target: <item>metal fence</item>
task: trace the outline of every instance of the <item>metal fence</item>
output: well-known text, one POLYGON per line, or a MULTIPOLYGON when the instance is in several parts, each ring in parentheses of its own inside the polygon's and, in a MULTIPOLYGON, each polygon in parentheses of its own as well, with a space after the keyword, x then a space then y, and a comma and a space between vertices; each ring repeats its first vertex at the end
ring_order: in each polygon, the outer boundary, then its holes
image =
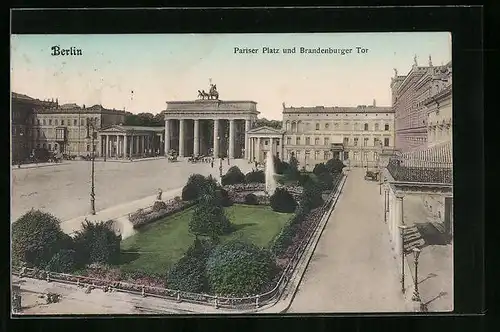
POLYGON ((448 162, 443 162, 426 160, 422 160, 410 158, 403 156, 390 158, 387 169, 396 181, 413 182, 436 183, 453 184, 453 164, 448 162))
POLYGON ((336 180, 334 188, 326 201, 320 208, 320 217, 313 221, 306 232, 305 236, 289 259, 286 266, 276 284, 271 290, 265 293, 257 295, 245 297, 224 297, 213 295, 194 293, 164 288, 131 283, 120 281, 112 281, 89 277, 47 271, 23 267, 12 267, 12 273, 20 277, 27 277, 75 285, 81 287, 89 287, 101 288, 107 291, 118 291, 143 296, 149 296, 182 302, 186 302, 236 310, 243 310, 256 309, 271 302, 279 300, 303 255, 308 245, 312 239, 312 235, 316 232, 324 217, 328 217, 326 214, 333 204, 339 184, 345 175, 341 175, 336 180))

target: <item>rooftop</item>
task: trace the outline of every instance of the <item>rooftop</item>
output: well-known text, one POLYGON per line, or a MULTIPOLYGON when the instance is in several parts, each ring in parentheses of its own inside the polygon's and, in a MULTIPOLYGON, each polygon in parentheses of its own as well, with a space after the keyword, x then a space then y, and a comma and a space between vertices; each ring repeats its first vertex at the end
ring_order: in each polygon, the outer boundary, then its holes
POLYGON ((393 110, 391 106, 386 106, 360 105, 356 107, 343 107, 335 106, 327 107, 323 106, 307 107, 283 107, 283 113, 393 113, 393 110))

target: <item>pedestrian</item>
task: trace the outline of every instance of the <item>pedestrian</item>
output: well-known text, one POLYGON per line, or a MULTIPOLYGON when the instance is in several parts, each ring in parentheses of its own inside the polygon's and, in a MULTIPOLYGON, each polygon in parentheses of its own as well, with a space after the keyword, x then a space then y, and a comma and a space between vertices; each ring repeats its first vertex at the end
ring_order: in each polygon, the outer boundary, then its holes
POLYGON ((211 161, 211 168, 214 168, 214 159, 212 156, 211 161))

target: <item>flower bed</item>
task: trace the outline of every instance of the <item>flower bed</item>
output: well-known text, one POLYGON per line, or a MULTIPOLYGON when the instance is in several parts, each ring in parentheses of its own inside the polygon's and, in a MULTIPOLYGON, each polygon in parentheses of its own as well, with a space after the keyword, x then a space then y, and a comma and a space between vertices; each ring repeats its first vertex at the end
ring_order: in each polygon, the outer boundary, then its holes
POLYGON ((184 201, 177 199, 172 199, 166 202, 166 208, 155 211, 150 207, 144 209, 140 209, 133 213, 129 214, 129 221, 133 224, 133 228, 137 229, 145 225, 163 218, 178 212, 182 211, 196 203, 193 201, 184 201))

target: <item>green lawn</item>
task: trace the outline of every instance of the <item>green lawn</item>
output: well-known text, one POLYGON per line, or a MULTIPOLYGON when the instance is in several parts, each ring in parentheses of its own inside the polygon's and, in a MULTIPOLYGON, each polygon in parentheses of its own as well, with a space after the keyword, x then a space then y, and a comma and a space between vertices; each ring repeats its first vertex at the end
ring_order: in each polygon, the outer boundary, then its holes
MULTIPOLYGON (((188 226, 194 207, 186 210, 144 227, 136 234, 122 241, 122 260, 121 269, 126 270, 140 270, 163 274, 174 263, 179 259, 194 241, 194 236, 189 233, 188 226)), ((234 205, 225 209, 231 221, 235 226, 235 232, 222 237, 222 241, 239 238, 250 241, 258 246, 268 246, 284 225, 286 221, 290 218, 291 214, 274 212, 270 207, 266 206, 234 205)))

